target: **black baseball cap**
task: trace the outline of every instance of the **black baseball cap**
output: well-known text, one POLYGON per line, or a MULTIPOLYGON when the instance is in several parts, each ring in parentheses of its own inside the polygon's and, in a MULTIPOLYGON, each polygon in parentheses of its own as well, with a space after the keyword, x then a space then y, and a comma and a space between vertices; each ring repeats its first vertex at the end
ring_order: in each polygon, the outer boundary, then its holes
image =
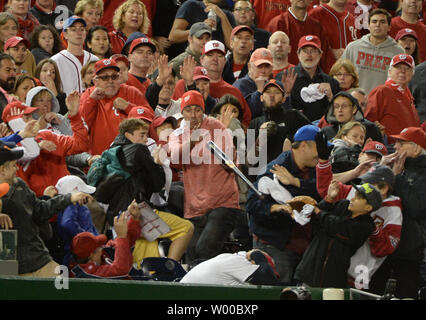
POLYGON ((19 148, 16 148, 16 144, 12 142, 8 142, 0 141, 0 165, 2 165, 7 162, 20 159, 23 155, 24 153, 23 149, 19 148))
POLYGON ((367 203, 371 205, 372 207, 372 211, 375 211, 379 209, 382 205, 382 198, 380 193, 378 189, 369 183, 364 183, 360 185, 357 185, 353 184, 353 187, 366 199, 367 203))
POLYGON ((360 175, 360 179, 364 182, 374 184, 378 183, 382 181, 392 186, 395 184, 395 176, 391 168, 385 165, 376 164, 369 169, 368 172, 361 176, 360 175))

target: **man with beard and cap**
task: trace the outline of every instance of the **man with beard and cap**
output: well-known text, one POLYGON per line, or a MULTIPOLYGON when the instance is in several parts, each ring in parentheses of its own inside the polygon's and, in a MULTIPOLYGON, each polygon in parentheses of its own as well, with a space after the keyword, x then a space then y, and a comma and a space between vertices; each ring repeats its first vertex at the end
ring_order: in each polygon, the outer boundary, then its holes
POLYGON ((2 113, 5 106, 9 103, 15 100, 9 93, 13 90, 16 79, 16 72, 17 68, 14 59, 10 55, 0 52, 0 112, 2 113))
MULTIPOLYGON (((282 153, 284 140, 287 138, 292 140, 294 135, 299 128, 310 123, 310 122, 299 110, 285 108, 283 104, 285 100, 285 91, 282 83, 273 79, 267 82, 262 91, 260 98, 263 109, 262 114, 258 117, 253 119, 250 124, 249 129, 254 129, 256 134, 257 139, 260 131, 265 130, 267 131, 267 146, 259 145, 260 150, 267 147, 267 161, 268 163, 277 157, 282 153)), ((247 145, 248 149, 254 147, 247 145)))
POLYGON ((350 94, 344 91, 336 93, 330 103, 326 116, 326 121, 331 125, 323 128, 322 130, 329 141, 334 138, 343 125, 350 121, 358 121, 366 127, 366 134, 365 139, 370 138, 375 141, 383 142, 383 137, 378 127, 369 120, 365 119, 362 112, 357 99, 350 94))
POLYGON ((29 50, 30 45, 29 41, 23 38, 14 36, 8 39, 5 43, 4 48, 4 52, 8 54, 13 57, 18 68, 17 75, 24 74, 28 75, 33 76, 35 72, 36 65, 34 57, 29 50))

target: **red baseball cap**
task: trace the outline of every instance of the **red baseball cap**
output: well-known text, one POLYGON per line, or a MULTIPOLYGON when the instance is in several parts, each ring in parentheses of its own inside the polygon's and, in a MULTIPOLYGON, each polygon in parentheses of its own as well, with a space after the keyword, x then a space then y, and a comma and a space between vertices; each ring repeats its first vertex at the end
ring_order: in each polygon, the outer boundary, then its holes
POLYGON ((392 67, 400 63, 403 63, 407 65, 412 68, 416 67, 415 66, 415 63, 413 57, 410 55, 403 53, 405 54, 399 54, 394 56, 392 59, 390 64, 392 67))
POLYGON ((154 129, 162 125, 166 121, 172 124, 173 129, 176 129, 177 127, 177 119, 172 116, 165 117, 163 116, 157 116, 153 119, 152 124, 152 125, 154 129))
POLYGON ((253 36, 254 34, 254 32, 252 28, 246 25, 238 25, 240 26, 236 26, 231 32, 231 40, 233 36, 239 32, 243 30, 249 31, 253 36))
POLYGON ((0 186, 0 198, 7 194, 9 192, 10 186, 8 183, 1 183, 0 186))
POLYGON ((129 54, 131 54, 136 47, 141 46, 143 45, 148 46, 155 52, 157 51, 157 48, 156 47, 150 39, 146 37, 140 37, 142 38, 138 38, 132 41, 130 45, 129 54))
POLYGON ((11 47, 14 47, 20 43, 23 42, 28 49, 30 46, 30 45, 29 41, 24 38, 16 36, 13 36, 6 41, 4 45, 4 51, 11 47))
POLYGON ((116 62, 120 61, 124 62, 127 66, 128 69, 130 67, 130 63, 128 59, 125 55, 121 54, 115 54, 111 56, 110 59, 114 60, 116 62))
POLYGON ((72 252, 78 257, 83 259, 87 258, 99 247, 103 246, 107 241, 107 237, 103 234, 96 236, 89 232, 82 232, 73 237, 72 243, 72 252))
POLYGON ((426 134, 424 130, 422 128, 418 127, 409 127, 402 130, 399 135, 391 135, 389 136, 397 140, 401 140, 406 141, 413 142, 419 145, 424 149, 426 149, 426 134))
POLYGON ((226 50, 224 45, 222 42, 215 40, 210 40, 212 41, 208 41, 204 46, 202 51, 202 55, 203 55, 209 52, 216 51, 222 52, 225 56, 226 52, 226 50))
POLYGON ((260 65, 265 63, 271 65, 273 65, 273 58, 272 54, 270 50, 265 48, 257 48, 252 54, 250 58, 250 62, 254 64, 256 67, 260 65))
POLYGON ((322 52, 321 46, 321 42, 319 38, 317 36, 313 35, 304 35, 306 36, 302 36, 299 40, 298 46, 298 50, 303 47, 308 46, 313 46, 320 50, 322 52))
POLYGON ((120 70, 115 61, 111 59, 103 59, 98 61, 97 61, 94 66, 94 71, 95 75, 100 74, 98 73, 106 69, 110 68, 114 69, 119 72, 120 70))
POLYGON ((413 30, 409 28, 403 28, 399 30, 395 37, 396 42, 397 41, 403 37, 406 36, 411 36, 417 40, 418 40, 418 38, 417 33, 413 30))
POLYGON ((153 120, 155 116, 155 115, 151 108, 140 106, 139 106, 131 109, 128 115, 128 118, 136 118, 146 120, 150 122, 150 124, 153 120))
POLYGON ((15 101, 10 103, 3 109, 2 116, 3 121, 7 123, 8 122, 15 119, 20 118, 25 114, 26 115, 31 114, 39 109, 38 107, 32 107, 24 105, 21 101, 15 101), (16 109, 19 110, 20 114, 16 115, 12 115, 12 109, 16 109))
POLYGON ((181 106, 181 110, 182 112, 184 108, 188 106, 194 105, 202 107, 203 110, 205 110, 205 104, 204 99, 200 92, 194 90, 190 90, 190 91, 185 92, 183 96, 182 95, 181 106))
POLYGON ((208 73, 206 69, 203 67, 198 66, 194 68, 193 78, 194 82, 195 80, 204 79, 210 81, 210 78, 208 77, 208 73))
POLYGON ((367 143, 362 150, 362 152, 367 153, 374 153, 382 157, 388 154, 388 151, 384 144, 381 143, 377 141, 371 141, 367 143))

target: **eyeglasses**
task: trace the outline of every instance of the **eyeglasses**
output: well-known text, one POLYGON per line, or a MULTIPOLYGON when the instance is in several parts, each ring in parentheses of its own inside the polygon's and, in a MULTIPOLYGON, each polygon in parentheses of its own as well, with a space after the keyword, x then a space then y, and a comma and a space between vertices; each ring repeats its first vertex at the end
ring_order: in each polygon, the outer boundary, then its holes
POLYGON ((235 8, 234 11, 235 13, 235 11, 240 12, 249 12, 253 10, 250 8, 235 8))
POLYGON ((336 76, 334 77, 348 77, 353 75, 349 73, 338 73, 334 75, 336 76))
POLYGON ((333 107, 335 109, 346 109, 352 107, 352 105, 341 104, 343 105, 334 104, 333 107))
POLYGON ((117 80, 119 78, 119 74, 112 74, 112 75, 96 76, 97 79, 101 79, 101 80, 106 82, 110 80, 110 79, 113 80, 117 80))

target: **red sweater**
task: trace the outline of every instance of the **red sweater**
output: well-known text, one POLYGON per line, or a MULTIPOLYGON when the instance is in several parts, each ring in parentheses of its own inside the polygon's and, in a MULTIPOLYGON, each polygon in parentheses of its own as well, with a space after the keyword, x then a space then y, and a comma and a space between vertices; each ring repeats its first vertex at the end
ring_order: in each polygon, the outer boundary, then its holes
POLYGON ((141 94, 139 90, 133 87, 123 84, 122 84, 118 93, 113 98, 106 98, 99 100, 92 99, 90 95, 96 87, 92 87, 86 90, 82 95, 80 99, 80 110, 89 130, 89 138, 90 144, 89 151, 87 151, 93 155, 99 155, 108 148, 118 134, 118 127, 122 120, 126 119, 129 111, 136 106, 142 106, 151 108, 147 102, 145 97, 141 94), (113 102, 117 97, 121 97, 130 103, 126 110, 118 110, 113 107, 113 102))
MULTIPOLYGON (((127 85, 132 86, 136 88, 144 95, 145 95, 147 89, 151 83, 150 79, 146 77, 146 81, 142 83, 134 75, 130 73, 128 73, 128 79, 126 83, 127 85)), ((146 103, 148 104, 147 100, 146 103)))
POLYGON ((140 236, 141 229, 140 222, 132 219, 128 220, 128 231, 127 238, 117 238, 108 242, 107 246, 115 248, 114 259, 112 264, 103 264, 99 265, 93 262, 85 264, 80 264, 80 266, 86 273, 101 277, 121 277, 127 275, 132 267, 133 261, 133 257, 130 248, 133 247, 136 241, 140 236))
POLYGON ((127 37, 120 31, 114 30, 108 33, 111 46, 112 55, 113 54, 121 54, 122 48, 123 48, 126 41, 127 41, 127 37))
MULTIPOLYGON (((222 80, 216 83, 210 82, 210 95, 211 97, 219 99, 226 94, 231 94, 235 96, 239 101, 243 110, 243 119, 242 123, 245 128, 248 128, 252 116, 251 111, 247 103, 239 89, 229 84, 222 79, 222 80)), ((183 79, 181 79, 177 82, 172 99, 177 100, 182 97, 185 92, 185 84, 183 79)))
POLYGON ((38 196, 42 196, 45 188, 52 185, 56 185, 57 181, 62 177, 70 174, 67 168, 65 157, 71 155, 87 151, 89 147, 89 143, 87 131, 82 121, 80 113, 69 118, 73 134, 72 136, 67 136, 55 133, 49 130, 41 130, 36 137, 37 142, 44 140, 52 141, 56 146, 56 150, 51 152, 42 149, 39 156, 32 160, 27 170, 20 176, 38 196))
POLYGON ((394 139, 389 137, 389 135, 395 135, 400 133, 405 127, 420 127, 420 120, 414 104, 414 100, 408 88, 406 90, 406 95, 387 82, 383 85, 378 86, 369 93, 368 98, 368 104, 364 114, 365 118, 373 122, 378 121, 385 127, 385 133, 388 137, 388 143, 395 143, 394 139))
POLYGON ((419 21, 415 24, 410 24, 406 22, 399 16, 392 18, 391 23, 390 36, 394 38, 399 30, 405 28, 409 28, 413 30, 417 33, 418 39, 417 41, 419 58, 419 63, 426 61, 426 25, 425 25, 419 21))

